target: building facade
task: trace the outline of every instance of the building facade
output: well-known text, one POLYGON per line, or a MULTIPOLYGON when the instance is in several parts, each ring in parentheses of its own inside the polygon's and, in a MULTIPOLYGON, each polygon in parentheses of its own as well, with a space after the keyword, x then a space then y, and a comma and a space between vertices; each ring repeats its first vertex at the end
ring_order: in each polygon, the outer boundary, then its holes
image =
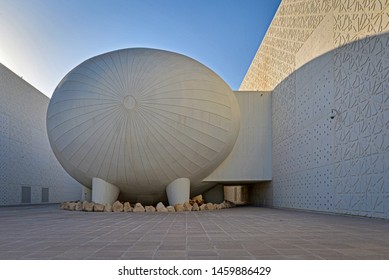
MULTIPOLYGON (((389 0, 283 0, 236 95, 241 111, 240 133, 231 153, 212 174, 205 178, 204 182, 227 184, 254 184, 250 189, 250 199, 254 204, 259 205, 365 216, 389 219, 389 0)), ((51 150, 46 131, 46 115, 49 99, 0 63, 0 205, 14 205, 28 203, 46 203, 81 199, 82 187, 64 171, 51 150)))
POLYGON ((59 164, 50 147, 46 131, 46 113, 49 99, 44 95, 0 63, 0 205, 38 204, 60 202, 66 200, 76 200, 81 198, 81 185, 68 175, 59 164))
POLYGON ((271 182, 257 184, 252 190, 251 197, 255 204, 384 218, 389 218, 389 33, 389 2, 385 0, 330 0, 326 1, 306 0, 283 0, 253 61, 239 90, 271 91, 272 101, 272 164, 273 178, 271 182))

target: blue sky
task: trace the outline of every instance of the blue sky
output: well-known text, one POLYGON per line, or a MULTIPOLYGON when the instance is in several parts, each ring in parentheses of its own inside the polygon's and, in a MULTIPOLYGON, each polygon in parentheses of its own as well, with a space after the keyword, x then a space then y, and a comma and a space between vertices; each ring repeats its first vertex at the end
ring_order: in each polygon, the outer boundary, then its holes
POLYGON ((228 83, 232 89, 237 90, 279 5, 281 0, 0 0, 0 62, 12 70, 45 94, 50 97, 56 86, 71 69, 90 57, 113 50, 132 47, 147 47, 174 51, 194 58, 212 69, 228 83))

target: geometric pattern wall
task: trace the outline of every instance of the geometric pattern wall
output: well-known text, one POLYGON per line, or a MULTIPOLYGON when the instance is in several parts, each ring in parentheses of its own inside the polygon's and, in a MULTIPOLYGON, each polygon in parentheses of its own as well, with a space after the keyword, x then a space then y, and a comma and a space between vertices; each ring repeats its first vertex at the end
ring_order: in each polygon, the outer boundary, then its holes
POLYGON ((69 176, 58 162, 51 149, 46 132, 46 113, 49 99, 0 63, 0 205, 13 205, 20 204, 22 200, 22 189, 28 187, 31 191, 31 203, 42 203, 42 189, 48 189, 49 202, 59 202, 67 200, 76 200, 81 198, 81 185, 69 176))
POLYGON ((334 212, 334 164, 333 160, 335 121, 330 119, 329 113, 333 105, 333 77, 334 73, 332 59, 333 55, 329 53, 316 59, 297 70, 279 85, 272 93, 273 103, 272 113, 273 117, 273 206, 306 209, 334 212), (312 64, 321 67, 311 67, 312 64))
POLYGON ((295 69, 296 62, 295 55, 331 9, 332 1, 321 0, 317 1, 309 0, 301 1, 286 0, 282 1, 274 18, 248 71, 240 87, 240 90, 250 90, 271 91, 283 80, 291 74, 295 69))
POLYGON ((300 66, 302 62, 307 61, 337 47, 366 37, 373 34, 380 34, 389 30, 389 0, 283 0, 263 40, 241 85, 240 90, 248 90, 271 91, 282 81, 300 66), (298 52, 305 48, 306 59, 301 59, 298 52), (309 37, 314 38, 317 46, 312 46, 309 37), (319 30, 317 36, 311 36, 313 32, 319 30), (328 22, 324 28, 319 26, 324 22, 328 22), (325 35, 330 36, 330 40, 326 40, 325 35))
POLYGON ((335 72, 335 107, 342 113, 335 127, 335 174, 336 196, 335 206, 338 212, 381 217, 386 216, 389 210, 389 90, 389 36, 377 36, 362 40, 355 44, 350 44, 336 49, 334 58, 335 72))
POLYGON ((389 218, 389 35, 389 0, 339 0, 325 1, 303 0, 283 0, 253 61, 239 90, 272 90, 273 172, 273 179, 271 183, 258 186, 259 196, 272 196, 265 199, 258 199, 274 206, 322 211, 385 218, 389 218), (338 114, 334 119, 330 118, 331 109, 336 109, 338 114))

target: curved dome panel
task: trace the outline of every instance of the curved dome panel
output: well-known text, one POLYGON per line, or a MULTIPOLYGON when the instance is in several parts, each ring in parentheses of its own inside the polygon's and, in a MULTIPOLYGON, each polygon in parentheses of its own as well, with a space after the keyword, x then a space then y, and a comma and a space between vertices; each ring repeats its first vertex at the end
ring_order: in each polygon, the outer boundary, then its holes
POLYGON ((170 52, 150 49, 124 49, 100 55, 85 61, 68 73, 57 87, 50 102, 47 115, 47 127, 50 143, 57 158, 70 175, 87 187, 91 187, 91 178, 97 177, 119 187, 123 193, 133 197, 146 196, 158 196, 164 194, 166 185, 179 177, 189 178, 195 187, 223 161, 233 148, 239 129, 239 108, 233 93, 227 84, 212 71, 198 62, 185 56, 170 52))

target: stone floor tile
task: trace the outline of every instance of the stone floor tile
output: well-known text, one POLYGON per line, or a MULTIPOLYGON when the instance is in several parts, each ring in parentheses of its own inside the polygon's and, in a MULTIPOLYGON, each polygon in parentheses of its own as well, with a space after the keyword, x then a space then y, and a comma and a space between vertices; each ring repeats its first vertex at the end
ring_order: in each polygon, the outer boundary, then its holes
POLYGON ((251 256, 251 255, 248 251, 244 250, 234 250, 228 249, 230 250, 216 250, 219 256, 223 257, 224 256, 235 256, 238 260, 240 256, 251 256))
POLYGON ((184 244, 185 245, 175 244, 169 244, 161 243, 163 244, 159 246, 158 250, 162 250, 166 251, 167 250, 171 251, 184 250, 186 249, 186 245, 184 244))
POLYGON ((128 251, 122 254, 121 258, 130 258, 135 257, 133 258, 143 259, 147 257, 152 258, 154 255, 156 251, 157 250, 149 250, 147 251, 128 251))
POLYGON ((249 256, 221 256, 220 259, 223 260, 253 260, 257 259, 253 256, 247 255, 249 256))
POLYGON ((195 257, 202 256, 212 256, 219 257, 218 253, 216 251, 212 250, 189 250, 188 249, 187 254, 189 257, 192 257, 197 256, 195 257))
POLYGON ((187 248, 189 250, 211 250, 215 249, 215 245, 211 243, 188 243, 187 248))
POLYGON ((387 236, 389 229, 389 221, 352 216, 332 215, 303 211, 250 207, 239 207, 217 211, 174 213, 92 213, 59 210, 58 205, 0 207, 0 259, 161 259, 271 259, 389 259, 389 240, 387 236))
POLYGON ((329 249, 321 249, 319 250, 308 250, 310 253, 316 256, 320 257, 324 259, 331 260, 341 260, 348 259, 349 257, 350 261, 352 259, 356 259, 353 257, 347 256, 335 250, 329 249))
POLYGON ((186 250, 157 250, 154 255, 154 256, 161 257, 165 256, 168 257, 175 257, 173 258, 178 259, 185 258, 187 254, 186 250))
POLYGON ((32 253, 26 256, 25 259, 29 259, 34 260, 32 259, 41 260, 49 260, 56 257, 61 254, 61 252, 51 251, 38 251, 33 253, 32 253))
POLYGON ((215 241, 214 244, 216 249, 243 249, 243 245, 238 242, 234 241, 215 241))
POLYGON ((187 259, 190 260, 215 260, 219 259, 218 257, 214 256, 188 256, 187 259))

